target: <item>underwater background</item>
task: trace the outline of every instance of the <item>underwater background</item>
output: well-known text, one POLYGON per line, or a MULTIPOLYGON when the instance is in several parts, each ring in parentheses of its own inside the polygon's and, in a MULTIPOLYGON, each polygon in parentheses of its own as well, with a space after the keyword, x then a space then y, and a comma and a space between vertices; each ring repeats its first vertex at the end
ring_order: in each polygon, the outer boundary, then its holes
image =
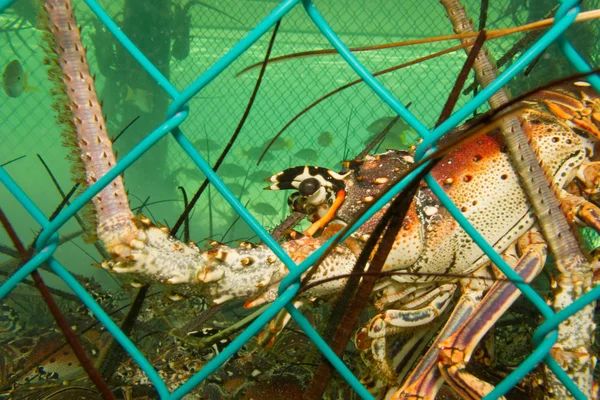
MULTIPOLYGON (((264 179, 290 166, 314 165, 340 170, 340 161, 355 157, 395 114, 363 82, 337 93, 307 112, 287 128, 259 165, 257 160, 272 137, 308 105, 358 77, 338 54, 302 57, 268 65, 255 100, 237 140, 217 173, 268 230, 274 228, 288 215, 287 192, 264 191, 264 179)), ((71 165, 66 156, 73 150, 62 145, 61 131, 55 119, 40 30, 36 25, 37 0, 19 0, 0 16, 0 67, 4 72, 9 64, 18 59, 28 84, 18 97, 9 97, 6 91, 0 91, 0 163, 19 185, 47 216, 51 214, 62 199, 40 156, 66 193, 72 186, 71 165)), ((220 0, 190 1, 107 0, 99 2, 127 35, 180 91, 215 63, 270 12, 279 2, 266 0, 220 0)), ((107 117, 109 132, 113 137, 133 121, 114 146, 122 156, 165 120, 170 98, 117 42, 82 1, 74 1, 91 69, 96 75, 96 87, 107 117)), ((360 47, 453 34, 451 25, 437 0, 315 0, 315 5, 348 47, 360 47)), ((263 61, 271 36, 269 32, 188 103, 191 111, 181 129, 210 164, 214 163, 239 125, 257 81, 260 68, 244 69, 263 61)), ((166 226, 172 226, 185 208, 180 186, 192 197, 205 178, 169 135, 124 173, 133 209, 166 226)), ((433 128, 466 57, 462 49, 382 75, 377 78, 427 126, 433 128)), ((191 239, 200 244, 208 237, 223 242, 254 239, 253 233, 214 189, 203 194, 190 219, 191 239)), ((274 42, 271 58, 287 54, 332 48, 298 6, 283 19, 274 42)), ((516 26, 543 19, 557 3, 551 0, 503 1, 490 1, 486 26, 488 30, 516 26)), ((356 53, 357 57, 372 73, 439 52, 459 43, 455 40, 356 53)), ((119 286, 104 270, 88 268, 102 257, 79 236, 61 246, 55 254, 62 264, 76 273, 92 276, 114 290, 119 286)), ((508 86, 514 96, 539 84, 575 72, 553 44, 527 76, 521 75, 508 86)), ((27 245, 40 228, 4 186, 0 186, 0 205, 27 245)), ((598 65, 600 24, 595 20, 576 24, 567 35, 591 65, 598 65)), ((505 69, 521 52, 504 57, 527 33, 519 33, 486 42, 492 58, 506 62, 499 69, 505 69)), ((400 120, 380 148, 408 148, 416 139, 410 128, 400 120)), ((479 20, 480 1, 463 1, 476 26, 479 20)), ((63 235, 81 230, 72 220, 60 231, 63 235)), ((583 10, 600 8, 600 0, 583 2, 583 10)), ((0 230, 0 244, 9 247, 11 243, 4 230, 0 230)), ((62 286, 51 274, 42 273, 50 285, 62 286)), ((460 97, 456 109, 472 97, 473 92, 460 97)), ((0 264, 13 260, 9 255, 1 253, 0 264)), ((12 270, 0 270, 6 276, 12 270)))
MULTIPOLYGON (((294 122, 258 166, 257 161, 265 146, 288 121, 314 101, 358 77, 338 55, 299 58, 269 65, 245 124, 219 172, 231 189, 268 229, 276 226, 288 213, 286 192, 264 192, 264 179, 290 166, 309 164, 340 170, 340 161, 357 155, 376 132, 384 129, 394 113, 362 82, 326 99, 294 122)), ((40 30, 36 29, 37 1, 19 0, 0 17, 2 30, 0 51, 3 71, 11 60, 19 60, 32 88, 14 99, 0 92, 0 164, 25 156, 6 167, 8 172, 45 213, 50 214, 62 199, 37 154, 42 157, 65 192, 70 188, 70 165, 65 156, 72 150, 63 146, 53 109, 40 30)), ((111 0, 100 3, 130 38, 180 91, 220 58, 277 5, 277 1, 256 0, 178 1, 111 0)), ((113 137, 138 116, 114 146, 123 155, 164 120, 170 99, 108 32, 83 2, 74 2, 92 72, 96 74, 96 87, 107 117, 109 132, 113 137)), ((438 1, 347 0, 315 2, 322 14, 349 48, 453 34, 452 27, 438 1)), ((188 103, 191 113, 181 128, 209 162, 214 163, 238 126, 255 85, 260 67, 237 75, 247 67, 263 60, 271 36, 269 32, 188 103)), ((134 209, 144 204, 143 213, 154 220, 171 227, 184 208, 180 185, 191 198, 205 178, 169 136, 126 171, 125 180, 134 209)), ((433 127, 466 56, 462 49, 378 77, 427 127, 433 127)), ((231 226, 238 217, 213 189, 202 197, 190 219, 191 236, 197 243, 208 237, 225 242, 235 239, 249 239, 253 234, 241 219, 231 226)), ((270 57, 331 47, 299 6, 282 20, 270 57)), ((557 4, 550 0, 531 0, 528 4, 511 1, 493 1, 489 6, 486 29, 511 27, 542 19, 557 4)), ((456 40, 356 53, 359 59, 372 73, 455 46, 456 40)), ((509 86, 514 95, 543 81, 573 72, 567 62, 552 56, 557 50, 553 44, 527 78, 521 77, 509 86)), ((598 22, 576 23, 569 33, 578 48, 593 66, 598 55, 598 22)), ((0 190, 2 206, 21 236, 32 238, 37 225, 2 186, 0 190)), ((67 265, 87 271, 87 263, 98 261, 98 256, 75 248, 84 244, 77 239, 61 247, 57 254, 67 265)), ((486 42, 491 54, 498 60, 526 34, 519 33, 486 42)), ((378 149, 402 147, 401 135, 410 133, 410 128, 400 120, 391 132, 398 137, 385 141, 378 149)), ((477 24, 479 1, 466 1, 467 11, 477 24)), ((600 1, 586 1, 583 10, 596 8, 600 1)), ((458 108, 474 93, 460 97, 458 108)), ((0 243, 9 243, 4 232, 0 232, 0 243)), ((62 231, 78 228, 72 221, 62 231)))

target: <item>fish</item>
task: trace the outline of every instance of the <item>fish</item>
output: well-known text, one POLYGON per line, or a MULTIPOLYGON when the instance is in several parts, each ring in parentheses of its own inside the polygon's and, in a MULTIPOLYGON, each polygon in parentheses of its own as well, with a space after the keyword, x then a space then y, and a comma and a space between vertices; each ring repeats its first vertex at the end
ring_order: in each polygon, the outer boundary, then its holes
POLYGON ((137 88, 133 89, 129 86, 127 86, 127 93, 125 101, 131 102, 135 106, 141 111, 145 113, 152 113, 153 107, 153 96, 152 92, 143 89, 137 88))
POLYGON ((254 203, 249 207, 258 213, 265 216, 275 216, 279 214, 279 211, 274 208, 271 204, 263 202, 259 203, 254 203))
POLYGON ((333 141, 333 135, 332 133, 328 131, 323 131, 319 136, 317 140, 317 142, 320 146, 327 147, 331 145, 333 141))
MULTIPOLYGON (((251 147, 247 150, 243 150, 241 151, 241 155, 248 158, 248 159, 257 160, 259 159, 264 150, 264 147, 251 147)), ((271 153, 267 152, 264 156, 262 160, 263 161, 271 161, 275 159, 275 158, 271 153)))
POLYGON ((313 162, 318 160, 319 158, 319 154, 316 150, 309 148, 305 148, 295 153, 295 156, 300 159, 307 162, 313 162))
POLYGON ((175 4, 173 12, 173 18, 174 22, 172 35, 173 33, 174 40, 171 51, 171 55, 178 60, 184 60, 189 55, 190 49, 190 36, 191 18, 188 11, 193 3, 191 0, 185 7, 175 4))
POLYGON ((254 172, 249 175, 249 179, 252 181, 264 181, 264 179, 268 178, 273 175, 271 172, 263 170, 259 170, 254 172))
POLYGON ((247 170, 238 164, 226 163, 220 166, 217 171, 218 174, 224 177, 233 178, 245 177, 247 170))
POLYGON ((245 188, 241 185, 237 183, 227 183, 227 186, 234 195, 238 197, 242 195, 245 191, 245 188))
MULTIPOLYGON (((420 137, 411 126, 399 119, 390 129, 381 143, 380 146, 386 149, 409 150, 414 145, 418 144, 420 137)), ((383 117, 371 123, 367 129, 369 132, 374 133, 364 142, 366 146, 373 141, 383 130, 385 130, 395 117, 383 117)))
MULTIPOLYGON (((280 151, 288 149, 291 149, 293 145, 293 139, 289 138, 284 138, 278 137, 273 144, 269 147, 269 151, 280 151)), ((271 140, 268 140, 263 144, 262 149, 264 150, 269 144, 271 140)))
POLYGON ((28 85, 28 75, 19 61, 15 59, 8 63, 3 72, 3 87, 5 92, 9 97, 16 98, 20 96, 24 92, 28 92, 39 91, 39 89, 28 85))
MULTIPOLYGON (((396 117, 392 116, 388 116, 377 119, 373 122, 367 127, 367 131, 372 133, 377 134, 381 133, 392 121, 396 117)), ((398 132, 398 133, 408 129, 412 129, 408 124, 401 119, 398 119, 395 124, 391 128, 389 133, 398 132)))
POLYGON ((194 142, 193 143, 195 147, 199 149, 204 150, 208 147, 210 149, 214 149, 219 148, 223 146, 223 144, 220 144, 215 141, 211 139, 205 138, 201 138, 194 140, 194 142))

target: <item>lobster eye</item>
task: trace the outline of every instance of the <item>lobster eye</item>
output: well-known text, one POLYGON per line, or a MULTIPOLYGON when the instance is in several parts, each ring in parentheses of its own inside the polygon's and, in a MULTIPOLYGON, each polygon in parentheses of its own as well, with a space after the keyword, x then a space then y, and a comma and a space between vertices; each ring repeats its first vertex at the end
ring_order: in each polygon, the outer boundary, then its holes
POLYGON ((315 178, 310 178, 303 180, 300 184, 298 189, 300 193, 304 196, 309 196, 315 193, 320 187, 321 186, 319 181, 315 178))

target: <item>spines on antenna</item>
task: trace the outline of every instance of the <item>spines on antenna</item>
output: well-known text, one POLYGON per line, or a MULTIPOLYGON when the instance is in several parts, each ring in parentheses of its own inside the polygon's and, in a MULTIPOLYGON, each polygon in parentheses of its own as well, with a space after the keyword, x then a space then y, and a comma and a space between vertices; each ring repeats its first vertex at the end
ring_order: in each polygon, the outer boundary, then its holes
MULTIPOLYGON (((67 87, 64 80, 70 78, 64 75, 60 65, 60 58, 57 50, 57 44, 53 32, 57 28, 50 25, 50 20, 45 6, 41 7, 38 19, 40 27, 43 31, 42 38, 42 47, 45 54, 44 64, 47 65, 47 75, 51 83, 50 94, 52 98, 51 106, 56 113, 56 120, 59 127, 62 131, 62 143, 67 149, 66 157, 71 163, 72 180, 80 185, 77 195, 81 193, 87 186, 85 166, 81 158, 81 151, 78 145, 76 128, 73 121, 72 104, 67 94, 67 87)), ((97 240, 96 232, 97 219, 95 210, 92 204, 88 204, 79 212, 86 226, 84 238, 85 242, 93 242, 97 240)))

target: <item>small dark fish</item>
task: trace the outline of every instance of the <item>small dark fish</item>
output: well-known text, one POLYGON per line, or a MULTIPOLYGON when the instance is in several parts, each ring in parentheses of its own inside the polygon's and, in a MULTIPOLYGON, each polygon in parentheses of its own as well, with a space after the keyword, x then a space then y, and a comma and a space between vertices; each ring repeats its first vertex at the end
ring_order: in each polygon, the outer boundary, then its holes
POLYGON ((218 169, 217 173, 223 177, 234 178, 244 177, 246 174, 246 169, 237 164, 227 163, 229 164, 222 164, 218 169))
POLYGON ((259 170, 254 172, 249 175, 249 179, 252 181, 259 181, 261 182, 273 175, 270 171, 259 170))
MULTIPOLYGON (((390 129, 379 146, 386 149, 409 150, 411 146, 416 145, 420 137, 412 128, 402 120, 398 120, 390 129)), ((365 142, 365 144, 369 144, 378 135, 387 128, 394 118, 395 117, 383 117, 373 122, 367 129, 369 132, 374 133, 365 142)))
MULTIPOLYGON (((252 147, 247 150, 242 150, 241 154, 246 157, 250 159, 255 161, 259 159, 264 150, 264 147, 252 147)), ((275 159, 275 158, 272 153, 271 153, 267 151, 264 156, 262 161, 271 161, 275 159)))
POLYGON ((267 203, 261 202, 263 203, 256 203, 251 205, 250 208, 251 208, 258 213, 263 215, 266 216, 275 216, 279 214, 279 213, 273 206, 268 203, 267 203))
POLYGON ((237 183, 227 183, 227 186, 231 191, 234 195, 238 197, 245 192, 245 188, 241 185, 237 183))
POLYGON ((325 131, 320 134, 317 140, 317 142, 320 146, 327 147, 331 145, 333 141, 333 135, 330 131, 325 131))
POLYGON ((179 60, 184 60, 189 55, 190 49, 190 43, 189 32, 185 37, 181 37, 174 40, 171 51, 173 57, 179 60))
POLYGON ((318 160, 319 158, 319 154, 316 150, 309 148, 305 148, 295 153, 295 156, 300 159, 307 162, 313 162, 318 160))
POLYGON ((202 150, 206 150, 207 145, 209 149, 214 149, 219 148, 224 144, 220 144, 215 141, 211 139, 203 138, 199 138, 193 141, 194 146, 202 150))
MULTIPOLYGON (((291 149, 293 145, 293 139, 289 138, 286 138, 278 137, 275 141, 269 148, 269 150, 276 151, 280 151, 288 149, 291 149)), ((263 149, 267 147, 271 140, 267 140, 263 145, 262 147, 263 149)))
POLYGON ((17 98, 24 92, 39 91, 37 88, 28 86, 28 76, 26 72, 19 61, 15 59, 6 66, 3 73, 3 87, 6 94, 10 97, 17 98))
MULTIPOLYGON (((392 121, 395 117, 391 116, 387 116, 378 119, 372 123, 367 127, 367 130, 372 133, 377 134, 381 133, 392 121)), ((408 124, 401 119, 399 119, 390 129, 389 134, 396 132, 400 133, 408 129, 412 129, 408 124)))

